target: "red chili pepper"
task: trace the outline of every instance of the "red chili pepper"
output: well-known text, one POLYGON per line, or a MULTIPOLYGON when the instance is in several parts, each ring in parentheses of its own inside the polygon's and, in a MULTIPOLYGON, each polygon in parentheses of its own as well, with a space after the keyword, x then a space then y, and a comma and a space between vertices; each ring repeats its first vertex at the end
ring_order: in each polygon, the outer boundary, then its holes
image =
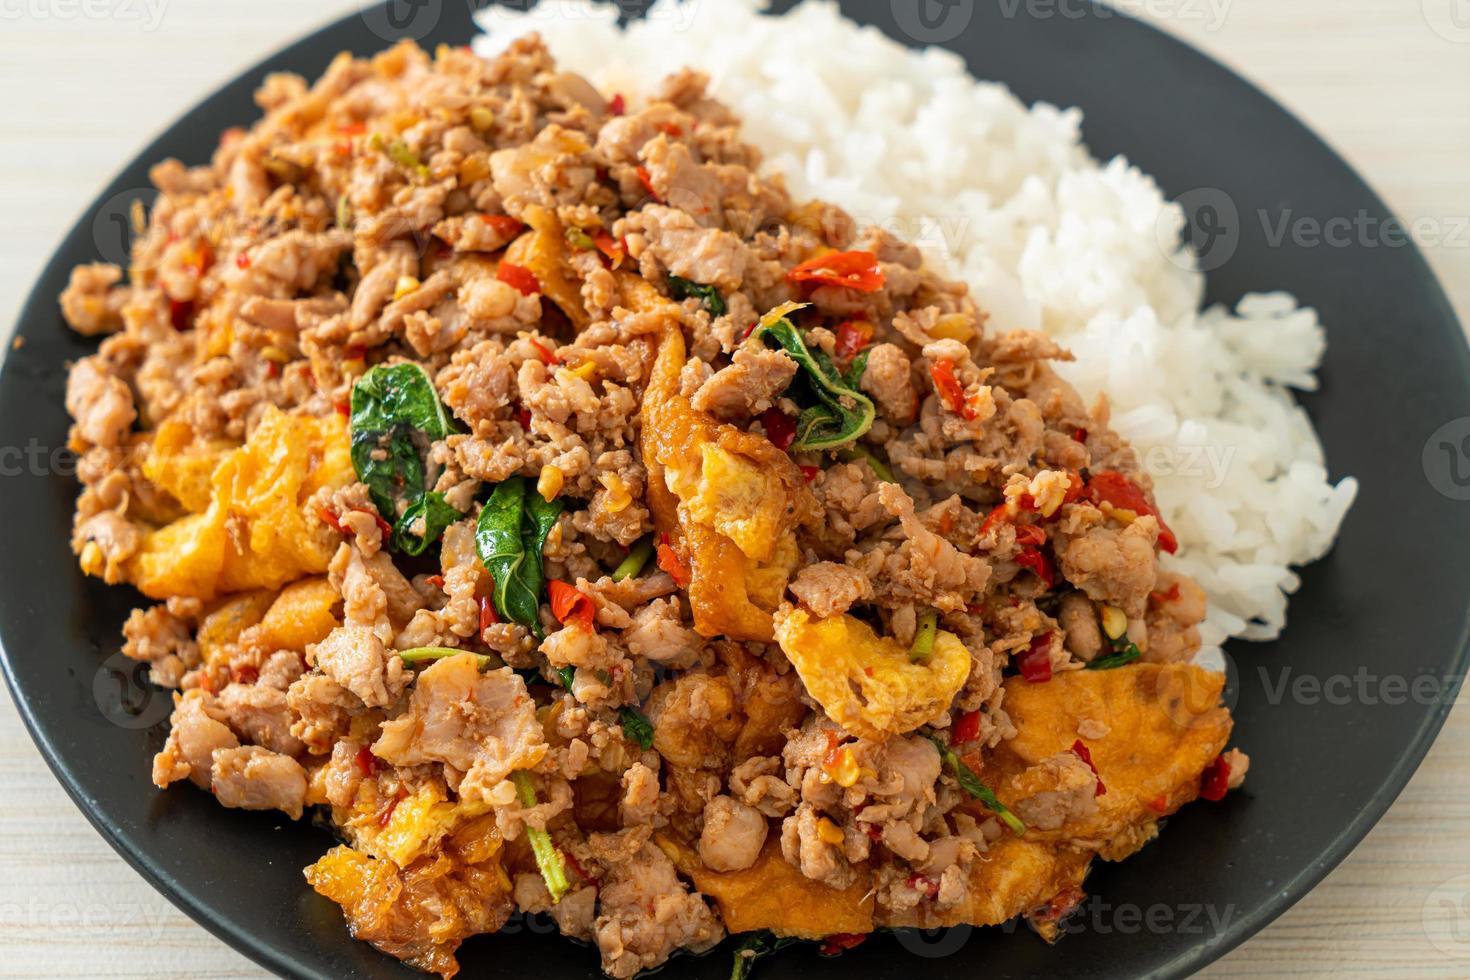
POLYGON ((1106 795, 1107 791, 1101 779, 1100 774, 1091 756, 1090 751, 1080 739, 1075 741, 1071 747, 1071 751, 1087 765, 1097 779, 1095 797, 1106 795))
POLYGON ((334 406, 337 412, 343 416, 346 417, 350 415, 350 405, 346 400, 336 402, 334 406))
POLYGON ((1146 806, 1152 811, 1161 814, 1167 812, 1169 802, 1166 794, 1160 794, 1147 802, 1146 806))
POLYGON ((481 214, 480 218, 503 238, 510 239, 518 235, 525 226, 524 223, 513 217, 506 215, 481 214))
POLYGON ((841 739, 837 732, 829 729, 825 733, 827 745, 823 758, 823 768, 831 768, 837 764, 839 757, 839 750, 841 746, 841 739))
POLYGON ((1150 593, 1149 598, 1150 605, 1155 606, 1160 606, 1180 600, 1181 593, 1179 582, 1175 582, 1167 591, 1154 591, 1150 593))
POLYGON ((870 344, 874 335, 874 326, 868 321, 846 321, 837 326, 834 353, 841 360, 848 361, 870 344))
POLYGON ((1047 538, 1046 533, 1041 527, 1034 525, 1016 525, 1016 543, 1022 547, 1039 547, 1045 544, 1047 538))
POLYGON ((768 409, 760 416, 760 420, 770 440, 776 447, 784 452, 789 450, 796 437, 797 432, 795 420, 781 411, 777 408, 773 407, 768 409))
POLYGON ((190 329, 194 313, 195 305, 192 301, 181 301, 169 299, 169 312, 171 324, 175 330, 182 331, 190 329))
POLYGON ((1015 560, 1021 567, 1029 570, 1036 574, 1048 591, 1055 585, 1056 577, 1055 569, 1050 560, 1044 553, 1034 548, 1027 548, 1016 556, 1015 560))
POLYGON ((594 601, 588 596, 566 582, 559 580, 550 580, 547 585, 551 609, 556 618, 564 624, 576 623, 589 630, 593 629, 593 624, 596 608, 594 601))
POLYGON ((661 540, 656 549, 658 566, 672 577, 677 585, 682 588, 687 588, 692 578, 691 573, 679 558, 670 543, 669 535, 664 533, 661 540))
POLYGON ((930 373, 935 387, 948 409, 960 415, 968 421, 977 417, 978 412, 967 400, 963 388, 955 373, 953 361, 947 359, 941 359, 931 364, 930 373))
POLYGON ((1217 802, 1223 799, 1229 788, 1229 781, 1231 770, 1230 764, 1223 755, 1216 758, 1202 773, 1199 794, 1201 798, 1213 802, 1217 802))
POLYGON ((542 287, 535 275, 528 269, 502 260, 499 264, 497 270, 497 279, 510 285, 523 295, 529 296, 542 292, 542 287))
POLYGON ((250 268, 252 261, 249 253, 245 251, 240 251, 235 258, 235 263, 236 267, 242 270, 250 268))
POLYGON ((369 746, 364 745, 359 750, 355 758, 356 764, 363 777, 371 777, 377 771, 377 758, 372 752, 369 746))
POLYGON ((274 361, 268 361, 266 367, 266 374, 268 378, 273 379, 279 377, 281 370, 280 364, 274 361))
POLYGON ((379 823, 379 827, 386 827, 391 821, 393 815, 399 803, 405 798, 407 794, 405 789, 400 788, 396 797, 389 805, 380 818, 379 823))
POLYGON ((479 619, 479 628, 482 636, 489 627, 498 624, 500 620, 497 614, 490 596, 484 596, 480 598, 479 619))
POLYGON ((626 100, 622 93, 616 93, 608 103, 608 112, 613 116, 621 116, 625 114, 626 110, 626 100))
POLYGON ((351 345, 353 346, 344 347, 342 352, 344 359, 349 360, 365 359, 368 348, 362 345, 351 345))
POLYGON ((966 743, 974 740, 979 736, 981 717, 981 711, 976 710, 963 713, 955 723, 951 731, 951 741, 955 744, 966 743))
POLYGON ((364 508, 356 507, 350 509, 355 512, 368 514, 373 517, 385 541, 393 534, 393 527, 382 517, 377 512, 364 508))
POLYGON ((849 288, 862 292, 875 292, 884 286, 886 278, 875 253, 866 251, 832 252, 816 256, 798 265, 787 273, 788 280, 794 283, 805 284, 831 285, 849 288))
POLYGON ((350 136, 362 135, 367 131, 366 123, 362 121, 357 121, 350 123, 337 126, 339 134, 350 136))
POLYGON ((839 955, 843 952, 852 949, 866 941, 867 934, 836 934, 825 938, 819 950, 820 955, 830 957, 839 955))
POLYGON ((742 339, 748 339, 754 331, 758 325, 759 321, 754 321, 745 328, 742 335, 742 339))
POLYGON ((922 893, 931 900, 937 897, 939 891, 940 883, 935 879, 913 872, 908 878, 906 883, 911 889, 922 893))
POLYGON ((1056 922, 1068 915, 1084 900, 1085 894, 1077 886, 1067 886, 1049 901, 1031 911, 1028 917, 1035 922, 1056 922))
POLYGON ((549 366, 559 365, 561 362, 554 352, 549 349, 543 344, 533 338, 528 338, 531 345, 535 348, 540 359, 549 366))
POLYGON ((1178 541, 1155 506, 1150 501, 1145 493, 1128 477, 1116 471, 1102 471, 1093 474, 1087 485, 1088 497, 1095 503, 1105 502, 1114 507, 1130 510, 1137 514, 1152 516, 1158 520, 1160 531, 1158 542, 1161 549, 1171 554, 1177 553, 1178 541))
POLYGON ((323 506, 318 509, 317 513, 320 520, 333 530, 340 534, 346 534, 338 519, 327 507, 323 506))
POLYGON ((259 672, 257 667, 247 665, 231 669, 232 679, 237 683, 248 685, 256 683, 259 677, 259 672))
POLYGON ((1052 677, 1052 670, 1050 652, 1052 633, 1048 632, 1032 638, 1027 651, 1017 658, 1017 664, 1024 679, 1032 683, 1048 682, 1052 677))
POLYGON ((531 423, 531 413, 529 409, 523 406, 516 408, 516 420, 525 431, 529 431, 531 423))
POLYGON ((425 579, 426 583, 440 589, 444 588, 445 582, 444 576, 439 574, 429 576, 425 579))
POLYGON ((645 190, 654 201, 659 204, 665 203, 664 200, 653 185, 651 175, 647 168, 643 166, 636 167, 636 173, 641 183, 645 190))
POLYGON ((684 133, 683 128, 677 124, 671 123, 660 123, 654 128, 659 132, 672 137, 681 137, 684 133))
POLYGON ((571 853, 559 845, 556 848, 563 858, 566 864, 583 880, 589 883, 595 883, 599 880, 590 874, 577 860, 571 853))
POLYGON ((799 469, 806 483, 812 483, 821 472, 821 468, 817 466, 803 465, 799 465, 799 469))
POLYGON ((983 521, 977 533, 977 538, 982 537, 993 527, 1009 519, 1009 512, 1006 504, 1001 504, 990 511, 983 521))
POLYGON ((619 268, 628 255, 625 240, 620 244, 619 240, 614 239, 607 231, 603 230, 596 233, 593 237, 594 244, 600 253, 608 259, 614 269, 619 268))
POLYGON ((352 152, 352 145, 350 140, 343 139, 336 141, 333 145, 334 152, 337 156, 346 157, 350 156, 352 152))
POLYGON ((1085 443, 1089 435, 1088 430, 1084 428, 1079 427, 1073 430, 1072 436, 1073 440, 1079 443, 1085 443))

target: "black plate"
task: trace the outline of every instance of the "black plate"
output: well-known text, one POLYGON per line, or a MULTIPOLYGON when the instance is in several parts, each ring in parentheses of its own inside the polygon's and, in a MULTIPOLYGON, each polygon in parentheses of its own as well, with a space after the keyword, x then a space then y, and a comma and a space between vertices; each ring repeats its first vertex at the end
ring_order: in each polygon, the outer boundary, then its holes
MULTIPOLYGON (((977 76, 1003 80, 1022 98, 1082 107, 1090 148, 1102 159, 1121 152, 1158 179, 1168 194, 1204 208, 1197 226, 1226 234, 1209 240, 1210 301, 1232 302, 1246 291, 1284 287, 1320 311, 1331 335, 1321 392, 1303 399, 1322 436, 1334 474, 1358 474, 1363 490, 1332 555, 1306 570, 1285 638, 1276 644, 1231 646, 1238 667, 1237 740, 1254 757, 1247 790, 1218 805, 1190 806, 1137 858, 1095 870, 1078 930, 1053 947, 1012 929, 876 937, 856 953, 831 961, 799 948, 761 966, 765 978, 923 975, 932 978, 1181 976, 1201 967, 1256 932, 1313 887, 1364 835, 1403 788, 1443 722, 1465 664, 1470 567, 1460 552, 1470 533, 1470 391, 1466 344, 1448 302, 1416 249, 1372 235, 1342 248, 1267 237, 1281 215, 1383 229, 1388 210, 1341 159, 1268 97, 1198 52, 1136 21, 1078 3, 919 3, 935 18, 914 19, 915 0, 853 2, 845 10, 904 41, 937 40, 963 53, 977 76)), ((0 447, 6 447, 0 529, 0 625, 7 681, 38 746, 73 799, 109 842, 173 902, 230 944, 279 974, 303 977, 407 977, 411 972, 349 938, 337 908, 305 887, 300 872, 332 843, 327 832, 275 816, 226 810, 188 787, 160 794, 149 783, 150 758, 164 739, 168 698, 143 686, 118 653, 120 624, 136 596, 81 577, 66 545, 75 487, 60 453, 68 426, 62 404, 65 364, 93 347, 64 328, 54 301, 74 264, 123 256, 126 202, 146 185, 147 166, 168 155, 203 163, 223 129, 257 117, 249 95, 266 71, 292 70, 313 78, 343 48, 363 55, 384 47, 395 26, 426 43, 466 43, 474 33, 466 0, 427 0, 389 17, 381 8, 337 22, 269 59, 200 104, 127 167, 62 243, 27 303, 0 382, 0 447)), ((467 977, 596 977, 596 956, 530 921, 466 944, 461 957, 467 977)), ((675 960, 668 975, 718 977, 729 974, 728 944, 710 958, 675 960)))

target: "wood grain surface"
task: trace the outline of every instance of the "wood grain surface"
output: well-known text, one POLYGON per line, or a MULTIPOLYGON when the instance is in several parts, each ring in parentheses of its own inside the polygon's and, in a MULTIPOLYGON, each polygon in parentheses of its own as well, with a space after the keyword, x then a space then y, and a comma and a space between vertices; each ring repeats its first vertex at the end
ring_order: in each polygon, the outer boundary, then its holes
MULTIPOLYGON (((0 215, 0 332, 7 331, 45 258, 103 183, 147 141, 210 89, 309 28, 357 8, 355 2, 286 0, 0 0, 0 215)), ((1466 322, 1470 311, 1470 0, 1117 0, 1117 5, 1191 41, 1246 75, 1306 120, 1367 177, 1414 231, 1466 322)), ((1470 709, 1460 707, 1402 797, 1361 846, 1308 897, 1248 943, 1205 972, 1205 977, 1470 977, 1470 709)), ((0 891, 0 976, 186 978, 263 976, 261 971, 172 908, 108 848, 64 795, 35 750, 6 695, 0 697, 0 891)), ((1073 10, 1078 0, 1029 0, 1042 9, 1073 10)))

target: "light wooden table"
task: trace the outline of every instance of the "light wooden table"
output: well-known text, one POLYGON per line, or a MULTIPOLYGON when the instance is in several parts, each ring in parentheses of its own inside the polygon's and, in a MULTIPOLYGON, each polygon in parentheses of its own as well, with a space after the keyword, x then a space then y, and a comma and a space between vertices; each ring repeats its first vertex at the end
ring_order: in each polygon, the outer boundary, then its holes
MULTIPOLYGON (((10 328, 23 296, 55 243, 115 168, 196 99, 285 41, 355 6, 352 2, 303 3, 297 0, 0 0, 0 217, 0 333, 10 328)), ((1463 0, 1119 0, 1117 4, 1185 37, 1236 67, 1309 121, 1353 161, 1405 219, 1421 219, 1439 243, 1426 249, 1466 322, 1470 320, 1470 4, 1463 0)), ((1394 808, 1351 857, 1306 899, 1253 940, 1206 972, 1208 977, 1461 977, 1470 976, 1470 885, 1453 880, 1470 871, 1470 709, 1457 709, 1430 756, 1394 808)), ((262 976, 259 970, 176 911, 112 853, 71 804, 39 758, 7 698, 0 693, 0 938, 0 976, 185 978, 262 976)))

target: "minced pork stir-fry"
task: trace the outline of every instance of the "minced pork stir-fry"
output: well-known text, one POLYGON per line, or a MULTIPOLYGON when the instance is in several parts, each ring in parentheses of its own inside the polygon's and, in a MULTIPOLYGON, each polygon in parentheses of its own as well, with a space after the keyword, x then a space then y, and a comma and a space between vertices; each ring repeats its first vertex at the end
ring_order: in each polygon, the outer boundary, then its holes
POLYGON ((266 79, 255 128, 226 132, 208 166, 162 162, 129 267, 79 267, 60 303, 74 329, 108 337, 72 370, 66 395, 82 484, 72 544, 84 571, 154 599, 126 621, 124 650, 176 693, 170 733, 152 774, 160 788, 188 780, 229 807, 323 814, 342 841, 304 872, 313 889, 339 904, 354 936, 421 969, 451 977, 462 940, 499 929, 515 911, 548 912, 567 936, 596 943, 606 973, 621 978, 746 932, 740 965, 789 936, 847 949, 878 928, 1029 921, 1048 939, 1079 900, 1089 862, 1129 856, 1182 804, 1239 786, 1248 759, 1232 749, 1219 676, 1190 664, 1205 601, 1197 584, 1160 569, 1158 554, 1176 547, 1136 456, 1048 365, 1070 356, 1041 334, 985 332, 984 299, 924 267, 917 249, 826 204, 793 202, 694 70, 673 77, 644 104, 600 94, 529 38, 491 62, 461 50, 396 47, 367 61, 341 56, 314 86, 287 74, 266 79))

